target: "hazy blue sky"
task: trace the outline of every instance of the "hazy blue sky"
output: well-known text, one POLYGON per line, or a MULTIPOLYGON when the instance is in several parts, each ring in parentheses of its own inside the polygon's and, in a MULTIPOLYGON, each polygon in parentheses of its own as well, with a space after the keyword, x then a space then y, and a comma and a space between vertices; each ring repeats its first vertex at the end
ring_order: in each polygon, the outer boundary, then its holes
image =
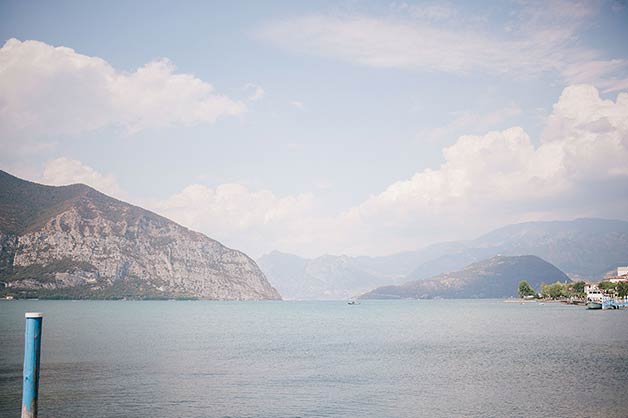
POLYGON ((276 249, 310 256, 324 253, 387 254, 441 240, 469 238, 505 223, 593 216, 628 219, 628 8, 624 1, 402 2, 56 2, 0 1, 0 13, 0 167, 16 175, 50 184, 87 183, 108 194, 144 206, 254 256, 276 249))

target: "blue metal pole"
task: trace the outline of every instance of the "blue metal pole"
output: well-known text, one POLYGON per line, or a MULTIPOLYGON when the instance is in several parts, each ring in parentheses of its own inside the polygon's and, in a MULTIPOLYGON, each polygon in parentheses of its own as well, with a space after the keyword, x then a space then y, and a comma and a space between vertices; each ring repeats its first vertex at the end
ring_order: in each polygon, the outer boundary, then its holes
POLYGON ((24 357, 23 380, 22 413, 21 418, 37 418, 40 363, 41 340, 43 313, 26 313, 25 348, 24 357))

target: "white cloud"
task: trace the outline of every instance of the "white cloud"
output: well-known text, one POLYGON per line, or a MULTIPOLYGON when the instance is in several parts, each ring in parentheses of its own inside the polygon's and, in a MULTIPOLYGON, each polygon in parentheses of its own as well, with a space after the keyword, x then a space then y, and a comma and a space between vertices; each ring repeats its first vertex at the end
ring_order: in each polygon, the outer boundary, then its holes
POLYGON ((265 94, 265 92, 263 88, 262 88, 258 85, 251 83, 249 83, 245 85, 245 90, 247 90, 252 91, 247 100, 252 102, 253 101, 257 101, 263 98, 265 94))
POLYGON ((313 195, 307 193, 291 196, 279 197, 268 190, 253 191, 240 184, 222 184, 213 189, 197 183, 186 187, 180 192, 162 201, 154 203, 152 208, 159 213, 190 228, 203 232, 211 237, 233 246, 259 255, 270 248, 285 248, 288 243, 293 244, 302 240, 307 233, 308 226, 304 225, 305 217, 310 218, 313 205, 313 195))
POLYGON ((553 63, 531 49, 531 45, 516 45, 518 50, 529 50, 537 56, 537 65, 525 62, 514 54, 512 45, 493 40, 481 34, 457 32, 434 27, 428 24, 413 24, 402 21, 392 21, 364 16, 351 17, 309 16, 274 23, 263 28, 261 37, 275 44, 288 49, 332 57, 372 67, 433 70, 454 73, 465 73, 476 70, 488 71, 492 73, 502 73, 525 65, 529 70, 542 71, 553 63))
POLYGON ((417 18, 435 21, 445 20, 450 19, 458 15, 458 9, 451 4, 444 2, 432 3, 417 5, 410 5, 406 3, 403 3, 398 6, 398 10, 408 13, 417 18))
POLYGON ((191 125, 199 123, 213 123, 219 118, 241 114, 246 110, 245 104, 215 92, 212 85, 189 74, 176 73, 175 65, 167 59, 150 62, 132 72, 118 71, 101 58, 80 54, 69 48, 52 46, 42 42, 9 39, 0 50, 0 132, 5 141, 15 142, 20 138, 37 136, 43 134, 53 136, 74 135, 108 126, 117 126, 131 133, 150 128, 158 128, 173 125, 191 125))
POLYGON ((582 180, 601 179, 616 175, 628 175, 628 93, 620 93, 615 101, 601 99, 597 89, 588 85, 580 85, 566 88, 555 105, 543 133, 541 148, 560 147, 563 154, 562 159, 567 176, 574 180, 582 180))
MULTIPOLYGON (((501 225, 535 219, 562 219, 582 216, 623 217, 628 213, 628 163, 628 93, 620 93, 615 100, 602 100, 597 89, 589 85, 575 85, 565 89, 555 104, 539 141, 533 141, 521 127, 514 127, 481 135, 465 135, 443 150, 444 162, 438 168, 421 170, 409 179, 398 181, 354 207, 332 216, 322 215, 324 204, 310 193, 277 197, 271 190, 252 190, 240 184, 223 184, 213 188, 198 184, 190 185, 171 197, 158 201, 145 201, 144 206, 188 227, 255 256, 274 249, 313 256, 323 253, 382 254, 416 248, 434 241, 472 236, 501 225)), ((78 161, 62 158, 47 163, 43 178, 44 182, 55 184, 83 182, 114 196, 123 195, 113 176, 101 174, 78 161)))
POLYGON ((295 197, 278 198, 269 190, 251 191, 241 184, 229 183, 220 185, 214 189, 198 184, 188 186, 159 205, 164 211, 173 213, 175 218, 183 220, 189 224, 201 224, 216 225, 217 229, 226 228, 236 230, 243 230, 255 225, 271 224, 292 215, 297 210, 307 209, 311 202, 311 195, 306 194, 295 197))
POLYGON ((120 187, 115 176, 111 174, 105 174, 77 160, 63 157, 46 162, 42 172, 33 172, 25 170, 12 170, 16 173, 21 172, 23 176, 44 184, 59 186, 82 183, 110 196, 135 204, 160 214, 184 226, 202 233, 225 244, 256 256, 275 248, 287 250, 292 250, 295 246, 323 251, 324 240, 319 240, 319 245, 313 246, 313 237, 320 236, 323 230, 330 222, 315 217, 314 197, 311 193, 283 196, 277 196, 269 190, 251 190, 243 185, 235 183, 225 183, 213 188, 200 184, 189 185, 170 197, 160 200, 144 196, 131 196, 120 187))
POLYGON ((562 69, 562 75, 569 84, 593 83, 600 88, 606 93, 628 89, 628 77, 624 77, 628 70, 628 60, 622 59, 615 59, 611 60, 593 60, 569 64, 562 69))
POLYGON ((325 252, 359 254, 382 254, 419 247, 434 241, 474 235, 504 224, 534 219, 563 218, 582 216, 620 216, 628 211, 628 196, 621 195, 621 186, 628 178, 628 94, 620 94, 616 101, 600 99, 598 90, 588 84, 567 87, 554 107, 538 146, 521 127, 514 127, 481 135, 465 135, 443 150, 444 162, 439 168, 421 170, 409 179, 396 182, 356 206, 334 216, 322 216, 316 206, 322 204, 312 194, 278 197, 268 190, 252 191, 242 185, 226 184, 213 189, 200 185, 189 186, 180 193, 154 206, 155 210, 185 225, 257 254, 276 248, 306 255, 315 255, 325 252))
MULTIPOLYGON (((164 216, 191 229, 201 232, 228 245, 254 255, 260 255, 264 252, 274 248, 291 249, 296 245, 304 247, 312 244, 312 237, 318 233, 314 229, 322 220, 314 218, 314 196, 309 193, 279 197, 269 190, 251 190, 243 185, 235 183, 226 183, 213 188, 200 184, 189 185, 179 192, 163 200, 157 200, 141 196, 130 197, 119 185, 115 177, 110 174, 104 174, 77 160, 62 157, 46 162, 42 175, 29 175, 33 180, 46 184, 59 186, 80 183, 86 184, 101 192, 126 201, 130 201, 164 216)), ((320 245, 317 250, 323 251, 320 245)))
MULTIPOLYGON (((389 241, 387 245, 398 250, 417 246, 436 239, 451 239, 462 233, 477 233, 500 224, 528 219, 531 213, 553 213, 557 216, 585 215, 620 216, 628 212, 628 196, 622 195, 622 188, 617 186, 628 180, 628 93, 619 94, 616 101, 600 99, 598 90, 588 84, 567 87, 554 107, 539 145, 535 146, 524 130, 516 127, 479 136, 463 136, 454 144, 443 150, 445 161, 438 169, 427 169, 417 173, 410 179, 393 183, 382 192, 344 213, 341 218, 357 231, 367 230, 381 242, 389 241), (576 202, 577 206, 564 209, 565 202, 576 202)), ((374 251, 362 245, 362 251, 374 251)))
POLYGON ((300 101, 294 100, 289 102, 292 106, 300 110, 304 110, 305 108, 304 104, 300 101))
POLYGON ((487 113, 480 113, 465 111, 454 113, 455 117, 450 123, 444 126, 423 130, 419 132, 419 138, 435 142, 440 140, 449 139, 463 133, 480 133, 495 129, 500 125, 509 122, 515 117, 522 113, 521 108, 514 103, 510 103, 504 107, 487 113))
POLYGON ((260 38, 285 49, 299 53, 326 56, 356 64, 373 67, 445 72, 455 74, 482 73, 496 75, 507 74, 515 78, 535 77, 548 73, 559 75, 567 84, 592 83, 608 91, 616 91, 625 87, 628 62, 622 59, 604 59, 600 52, 582 45, 578 38, 579 30, 597 13, 598 3, 583 1, 568 1, 546 2, 527 1, 519 3, 521 9, 514 14, 511 22, 502 27, 503 21, 489 23, 482 15, 472 19, 449 4, 432 4, 417 6, 400 5, 395 15, 385 17, 362 15, 309 15, 271 22, 262 27, 258 33, 260 38))
POLYGON ((122 191, 113 175, 104 175, 90 167, 77 160, 62 157, 47 162, 44 168, 43 174, 40 181, 45 184, 60 186, 78 183, 83 183, 111 196, 121 198, 125 195, 122 191))

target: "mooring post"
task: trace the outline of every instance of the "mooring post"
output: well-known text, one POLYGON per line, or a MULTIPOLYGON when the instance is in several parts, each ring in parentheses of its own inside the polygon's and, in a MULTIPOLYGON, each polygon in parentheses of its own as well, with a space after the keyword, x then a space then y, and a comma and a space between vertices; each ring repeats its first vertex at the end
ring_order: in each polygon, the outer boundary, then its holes
POLYGON ((38 394, 39 384, 41 343, 43 313, 25 313, 26 320, 25 329, 25 348, 24 357, 23 380, 22 413, 21 418, 36 418, 38 409, 38 394))

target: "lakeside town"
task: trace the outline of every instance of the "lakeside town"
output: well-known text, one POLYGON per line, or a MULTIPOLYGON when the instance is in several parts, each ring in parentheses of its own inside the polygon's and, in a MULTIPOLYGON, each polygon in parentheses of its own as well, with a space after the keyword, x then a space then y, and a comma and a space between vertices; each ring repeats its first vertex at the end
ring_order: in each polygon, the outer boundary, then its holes
POLYGON ((581 305, 585 305, 589 309, 618 309, 628 306, 628 266, 618 266, 615 274, 607 276, 599 282, 592 282, 579 281, 562 283, 558 281, 552 284, 542 284, 539 293, 525 280, 520 282, 518 288, 518 293, 521 298, 526 301, 534 301, 538 300, 562 302, 566 304, 581 305))

